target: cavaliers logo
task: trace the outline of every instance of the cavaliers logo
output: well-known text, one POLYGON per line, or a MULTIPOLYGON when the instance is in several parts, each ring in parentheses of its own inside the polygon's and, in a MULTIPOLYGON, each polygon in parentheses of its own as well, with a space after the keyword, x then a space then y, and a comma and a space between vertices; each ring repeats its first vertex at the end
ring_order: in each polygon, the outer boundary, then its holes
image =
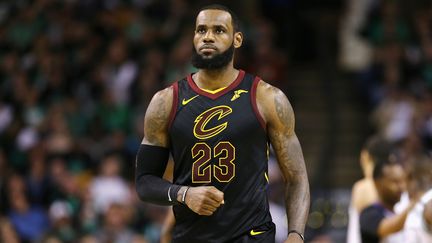
POLYGON ((193 130, 195 137, 202 140, 210 138, 218 134, 227 128, 228 122, 225 122, 216 126, 209 128, 206 127, 209 122, 214 118, 220 120, 231 113, 232 113, 232 108, 222 105, 221 106, 217 106, 209 109, 200 114, 194 121, 195 125, 193 130))

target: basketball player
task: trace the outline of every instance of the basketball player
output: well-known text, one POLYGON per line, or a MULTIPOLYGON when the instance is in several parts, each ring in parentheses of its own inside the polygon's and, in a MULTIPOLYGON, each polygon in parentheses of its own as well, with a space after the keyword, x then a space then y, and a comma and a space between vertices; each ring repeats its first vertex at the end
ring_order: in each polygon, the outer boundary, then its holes
POLYGON ((285 95, 278 89, 268 84, 257 77, 234 68, 233 63, 234 50, 242 45, 243 35, 239 30, 239 24, 235 15, 228 8, 218 5, 213 5, 204 8, 198 13, 193 40, 195 51, 192 62, 200 70, 175 83, 171 86, 155 94, 146 112, 144 127, 144 138, 137 155, 136 176, 136 185, 138 194, 141 200, 162 205, 173 205, 175 221, 171 242, 275 242, 275 227, 270 216, 267 195, 268 179, 267 175, 268 141, 273 147, 286 182, 285 198, 289 231, 286 242, 293 243, 305 242, 303 234, 309 208, 309 185, 301 148, 294 130, 294 114, 290 104, 285 95), (168 159, 170 152, 175 162, 173 184, 161 178, 168 159))

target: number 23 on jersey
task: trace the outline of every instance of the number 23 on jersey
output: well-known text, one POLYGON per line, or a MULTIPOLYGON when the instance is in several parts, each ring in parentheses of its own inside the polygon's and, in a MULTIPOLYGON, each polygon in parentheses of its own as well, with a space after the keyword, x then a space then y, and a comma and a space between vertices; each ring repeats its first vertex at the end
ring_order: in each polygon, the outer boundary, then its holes
POLYGON ((213 178, 220 182, 226 183, 230 181, 234 178, 235 174, 235 148, 230 142, 226 141, 220 141, 212 149, 208 144, 204 142, 199 142, 194 145, 191 150, 192 154, 192 157, 194 161, 192 165, 192 183, 210 183, 213 178), (217 162, 214 164, 211 163, 212 158, 217 159, 217 162))

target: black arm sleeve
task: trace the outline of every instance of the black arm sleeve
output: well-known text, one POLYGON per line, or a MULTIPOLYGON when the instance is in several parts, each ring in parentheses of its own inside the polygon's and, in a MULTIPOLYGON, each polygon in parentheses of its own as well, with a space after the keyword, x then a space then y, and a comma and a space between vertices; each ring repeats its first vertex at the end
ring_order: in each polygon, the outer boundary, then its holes
POLYGON ((135 176, 136 190, 139 198, 143 201, 161 205, 171 205, 178 204, 177 198, 177 194, 181 186, 173 184, 162 178, 169 158, 169 149, 162 147, 141 144, 136 157, 135 176))

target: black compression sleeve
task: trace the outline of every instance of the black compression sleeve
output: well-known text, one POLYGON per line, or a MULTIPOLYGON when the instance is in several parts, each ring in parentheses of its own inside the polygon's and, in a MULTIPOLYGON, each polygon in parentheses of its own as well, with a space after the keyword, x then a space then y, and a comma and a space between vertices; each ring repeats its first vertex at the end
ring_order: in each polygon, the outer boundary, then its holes
POLYGON ((169 157, 169 150, 166 148, 155 146, 141 144, 136 157, 136 167, 135 176, 136 190, 140 199, 144 201, 161 205, 173 205, 178 203, 177 198, 177 194, 181 186, 173 184, 166 180, 162 179, 169 157))

